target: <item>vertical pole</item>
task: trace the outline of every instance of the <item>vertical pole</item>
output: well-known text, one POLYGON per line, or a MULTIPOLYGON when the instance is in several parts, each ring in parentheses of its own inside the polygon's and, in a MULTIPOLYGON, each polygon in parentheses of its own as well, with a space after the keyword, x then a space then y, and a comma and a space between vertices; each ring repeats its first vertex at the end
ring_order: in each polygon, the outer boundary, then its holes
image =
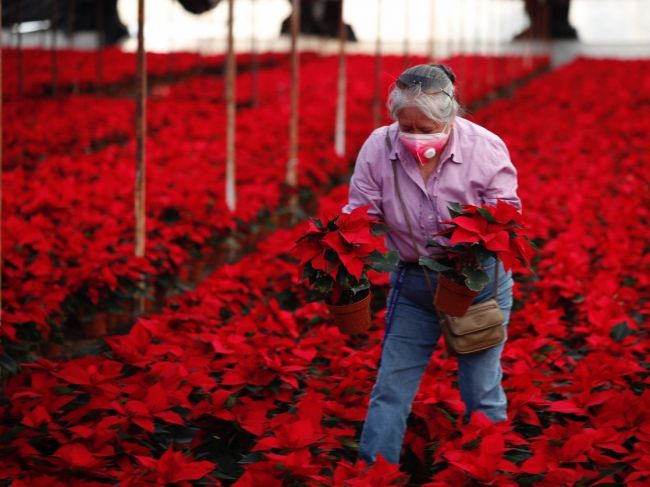
POLYGON ((436 55, 435 54, 435 35, 436 29, 435 25, 436 17, 436 0, 430 0, 431 13, 430 20, 429 38, 428 40, 429 44, 428 46, 427 53, 428 59, 430 63, 435 62, 436 55))
POLYGON ((72 47, 72 36, 74 31, 73 27, 74 21, 74 12, 75 0, 67 0, 66 25, 66 32, 70 40, 70 43, 72 47))
POLYGON ((339 60, 338 83, 337 108, 336 113, 335 142, 335 152, 340 157, 345 156, 345 149, 346 139, 345 135, 346 127, 346 86, 347 82, 346 75, 346 55, 345 50, 347 37, 347 33, 343 17, 344 9, 344 0, 340 0, 339 5, 340 9, 339 14, 339 60))
POLYGON ((235 119, 236 115, 235 98, 235 83, 236 67, 234 51, 233 24, 234 8, 234 0, 228 0, 227 41, 226 87, 226 186, 225 190, 226 196, 226 203, 230 211, 234 212, 236 208, 236 187, 235 183, 236 179, 235 168, 235 119))
MULTIPOLYGON (((74 41, 75 33, 74 29, 75 17, 75 8, 76 0, 68 0, 67 5, 67 31, 69 42, 69 49, 74 48, 74 41)), ((78 93, 78 64, 77 66, 76 75, 74 79, 73 86, 73 93, 78 93)))
POLYGON ((458 62, 459 76, 462 93, 467 93, 468 80, 467 65, 467 60, 465 54, 466 32, 464 19, 465 1, 463 0, 458 0, 457 21, 458 21, 457 28, 458 42, 457 46, 458 50, 458 62))
POLYGON ((24 93, 24 63, 22 45, 22 33, 20 27, 22 23, 22 0, 18 0, 17 7, 16 18, 18 27, 17 38, 17 54, 18 84, 18 94, 19 98, 22 98, 24 93))
MULTIPOLYGON (((482 87, 489 86, 490 84, 490 71, 489 66, 490 66, 489 33, 490 20, 489 13, 490 8, 485 6, 488 0, 481 0, 481 7, 479 15, 479 19, 482 19, 481 25, 481 34, 480 53, 481 57, 487 64, 484 70, 485 76, 481 76, 480 82, 482 87)), ((482 97, 486 94, 486 90, 481 88, 482 97)))
POLYGON ((58 4, 58 0, 53 0, 52 2, 51 27, 51 49, 52 59, 51 63, 52 73, 52 92, 54 97, 57 97, 58 85, 58 55, 57 46, 58 24, 59 19, 58 18, 59 13, 58 4))
POLYGON ((290 109, 291 115, 289 133, 289 160, 287 166, 286 183, 291 188, 296 188, 298 180, 297 174, 298 162, 298 134, 299 108, 298 104, 299 98, 299 56, 297 42, 299 30, 300 12, 300 0, 292 0, 293 9, 291 20, 291 96, 290 109))
MULTIPOLYGON (((3 141, 2 137, 3 129, 2 122, 3 108, 2 104, 3 94, 2 88, 3 84, 2 73, 3 73, 2 64, 2 36, 0 31, 0 327, 2 322, 2 274, 1 270, 3 266, 2 241, 2 224, 3 220, 2 215, 2 201, 3 197, 2 190, 2 179, 3 173, 2 169, 3 165, 3 154, 2 150, 3 146, 3 141)), ((2 19, 2 0, 0 0, 0 19, 2 19)))
POLYGON ((251 48, 252 90, 251 98, 252 106, 255 107, 259 104, 259 61, 257 49, 256 28, 255 29, 256 21, 256 4, 255 0, 251 0, 251 48))
POLYGON ((168 41, 168 53, 166 57, 166 65, 165 78, 168 83, 170 83, 173 81, 172 70, 172 64, 174 52, 173 38, 174 14, 174 10, 176 7, 176 0, 171 0, 171 4, 168 11, 169 13, 167 19, 168 41))
POLYGON ((405 13, 404 22, 404 28, 405 28, 403 44, 403 68, 405 69, 409 67, 410 63, 410 49, 409 40, 410 18, 410 8, 411 4, 410 0, 405 0, 405 5, 404 9, 405 13))
POLYGON ((493 90, 496 86, 497 80, 497 75, 496 71, 498 62, 499 48, 499 40, 500 18, 501 11, 500 7, 501 3, 497 1, 490 10, 495 20, 491 23, 494 25, 494 29, 490 29, 492 34, 494 35, 492 46, 492 54, 489 59, 488 64, 488 80, 493 90))
POLYGON ((483 0, 479 0, 477 5, 473 8, 470 3, 470 9, 475 8, 478 15, 474 30, 472 32, 472 40, 470 44, 470 55, 473 60, 470 64, 470 70, 473 65, 473 72, 470 79, 468 81, 473 82, 474 88, 474 92, 482 98, 482 93, 481 86, 483 82, 482 67, 478 64, 483 60, 480 56, 482 51, 481 38, 482 33, 480 20, 483 14, 481 10, 484 3, 483 0))
POLYGON ((550 25, 551 20, 550 17, 550 6, 547 4, 545 4, 544 14, 543 21, 543 32, 542 45, 540 51, 536 54, 541 55, 550 55, 550 42, 551 38, 550 25))
POLYGON ((96 91, 101 93, 103 82, 103 50, 105 42, 104 13, 104 4, 105 0, 96 0, 96 21, 97 43, 97 58, 96 69, 97 87, 96 91))
MULTIPOLYGON (((146 176, 145 151, 146 117, 146 93, 147 89, 146 66, 146 60, 144 48, 144 0, 138 0, 138 32, 136 98, 136 167, 135 190, 135 256, 139 258, 144 257, 146 240, 146 210, 145 206, 146 176)), ((144 313, 144 307, 145 301, 143 293, 138 302, 138 310, 140 314, 144 313)), ((146 291, 144 280, 141 284, 144 291, 146 291)))
POLYGON ((377 27, 375 43, 374 84, 373 107, 373 126, 376 127, 380 126, 382 118, 381 113, 381 68, 382 64, 381 41, 381 37, 382 7, 383 3, 382 0, 378 0, 377 11, 377 27))

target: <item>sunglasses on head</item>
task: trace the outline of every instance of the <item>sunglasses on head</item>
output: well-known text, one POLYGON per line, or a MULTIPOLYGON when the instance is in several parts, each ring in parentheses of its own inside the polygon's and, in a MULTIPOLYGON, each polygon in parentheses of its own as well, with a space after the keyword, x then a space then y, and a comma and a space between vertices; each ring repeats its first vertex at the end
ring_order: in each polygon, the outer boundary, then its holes
MULTIPOLYGON (((418 85, 422 91, 428 94, 443 93, 452 98, 452 96, 444 90, 440 89, 439 84, 436 80, 428 77, 409 73, 403 73, 398 79, 396 83, 397 87, 401 89, 406 89, 418 85)), ((454 85, 456 78, 453 72, 446 66, 438 64, 433 65, 434 66, 442 70, 454 85)))

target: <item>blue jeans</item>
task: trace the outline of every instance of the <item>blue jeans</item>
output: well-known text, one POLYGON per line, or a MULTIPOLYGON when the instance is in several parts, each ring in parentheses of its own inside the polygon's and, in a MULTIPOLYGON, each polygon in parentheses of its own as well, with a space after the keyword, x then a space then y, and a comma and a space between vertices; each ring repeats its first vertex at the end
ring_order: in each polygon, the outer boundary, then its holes
MULTIPOLYGON (((368 412, 361 435, 359 457, 369 463, 374 463, 378 452, 389 462, 398 464, 408 416, 423 374, 441 334, 438 318, 432 303, 432 296, 420 267, 401 266, 390 275, 391 287, 388 297, 388 306, 383 347, 376 381, 371 393, 368 412)), ((487 350, 458 357, 458 382, 462 399, 465 405, 465 420, 474 411, 481 411, 494 422, 507 419, 507 400, 501 384, 502 376, 501 357, 505 342, 487 350)), ((498 303, 504 314, 506 337, 512 303, 512 272, 505 273, 503 265, 499 260, 498 303)), ((490 278, 489 283, 475 299, 473 303, 480 303, 493 297, 496 260, 492 258, 484 262, 484 267, 490 278)), ((437 274, 428 270, 434 290, 437 284, 437 274)))

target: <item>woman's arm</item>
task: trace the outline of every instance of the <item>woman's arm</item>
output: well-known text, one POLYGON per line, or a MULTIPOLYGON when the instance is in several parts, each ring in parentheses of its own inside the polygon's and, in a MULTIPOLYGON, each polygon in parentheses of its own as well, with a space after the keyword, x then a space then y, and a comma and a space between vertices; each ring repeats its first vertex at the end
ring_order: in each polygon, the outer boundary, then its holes
POLYGON ((517 174, 517 170, 510 158, 509 152, 505 144, 502 140, 498 139, 491 142, 490 159, 491 159, 490 172, 487 176, 487 182, 483 194, 483 204, 496 204, 497 199, 503 200, 515 206, 521 211, 522 209, 522 204, 517 192, 518 185, 517 174))
POLYGON ((377 180, 376 177, 379 173, 380 158, 386 157, 382 146, 378 142, 383 139, 375 132, 372 136, 367 139, 360 150, 356 161, 355 166, 350 182, 348 202, 341 210, 345 213, 349 213, 354 209, 361 206, 369 205, 368 214, 383 219, 382 198, 382 189, 381 180, 377 180))

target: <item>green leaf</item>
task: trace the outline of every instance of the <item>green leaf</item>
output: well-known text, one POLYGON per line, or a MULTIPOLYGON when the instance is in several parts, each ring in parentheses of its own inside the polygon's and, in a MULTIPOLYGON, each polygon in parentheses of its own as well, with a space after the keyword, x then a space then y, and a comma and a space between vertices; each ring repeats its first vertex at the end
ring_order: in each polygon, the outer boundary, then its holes
POLYGON ((0 356, 0 368, 7 370, 10 374, 14 375, 18 373, 18 365, 11 356, 3 352, 0 356))
POLYGON ((462 448, 465 450, 471 450, 476 448, 480 445, 481 439, 482 438, 476 438, 474 439, 463 444, 462 443, 462 448))
POLYGON ((362 281, 359 285, 351 287, 350 289, 355 295, 370 288, 370 283, 367 281, 362 281))
POLYGON ((399 253, 394 250, 389 251, 385 254, 375 250, 371 254, 368 259, 369 264, 371 268, 378 272, 390 272, 395 269, 399 261, 399 253))
POLYGON ((431 239, 428 239, 426 245, 428 247, 434 247, 442 249, 447 249, 447 246, 444 245, 435 240, 431 239))
POLYGON ((359 445, 358 442, 351 438, 338 436, 340 437, 336 437, 343 446, 348 449, 357 450, 359 449, 359 445))
POLYGON ((633 333, 632 329, 628 327, 627 323, 624 321, 613 326, 611 330, 610 335, 615 341, 620 342, 626 337, 633 333))
POLYGON ((456 202, 449 202, 448 205, 448 209, 452 218, 454 218, 463 214, 463 209, 461 204, 456 202))
POLYGON ((374 223, 372 224, 371 225, 371 234, 376 237, 378 237, 390 231, 390 227, 387 224, 383 223, 374 223))
POLYGON ((242 464, 255 463, 262 461, 266 459, 262 452, 257 451, 248 454, 243 457, 238 463, 242 464))
POLYGON ((487 249, 481 245, 472 245, 470 248, 474 255, 478 261, 483 261, 490 258, 495 256, 495 253, 487 249))
POLYGON ((470 289, 474 291, 479 291, 485 287, 489 281, 489 277, 485 271, 478 269, 465 269, 461 272, 465 277, 465 285, 470 289))
POLYGON ((495 221, 492 215, 487 209, 483 208, 479 208, 478 207, 477 212, 487 220, 492 223, 496 222, 495 221))
POLYGON ((331 262, 336 263, 340 261, 339 257, 336 251, 330 248, 329 248, 325 251, 324 255, 325 259, 331 262))
POLYGON ((433 258, 424 256, 420 256, 419 261, 419 265, 423 265, 431 270, 439 272, 443 272, 445 271, 452 270, 452 268, 448 266, 442 264, 433 258))
POLYGON ((324 230, 324 226, 320 219, 315 217, 312 217, 311 220, 319 230, 324 230))

